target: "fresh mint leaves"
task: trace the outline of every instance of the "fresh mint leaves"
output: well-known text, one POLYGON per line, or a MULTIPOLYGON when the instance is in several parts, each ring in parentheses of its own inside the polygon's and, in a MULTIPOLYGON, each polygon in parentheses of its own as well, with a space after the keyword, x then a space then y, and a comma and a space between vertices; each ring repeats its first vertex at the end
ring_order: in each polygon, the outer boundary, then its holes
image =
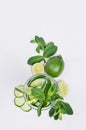
POLYGON ((56 53, 57 49, 57 46, 54 45, 52 46, 53 45, 46 47, 44 51, 44 54, 43 54, 45 58, 48 58, 56 53))
POLYGON ((59 119, 62 120, 62 114, 66 114, 71 115, 73 114, 73 111, 70 105, 70 104, 67 103, 60 100, 61 101, 58 100, 51 108, 49 111, 49 115, 50 117, 54 117, 55 120, 59 119))
POLYGON ((41 52, 39 51, 42 51, 42 55, 39 55, 33 56, 28 59, 27 64, 32 65, 35 63, 43 61, 45 62, 46 60, 45 59, 50 57, 54 55, 57 51, 58 47, 53 44, 55 43, 52 42, 46 43, 44 39, 44 38, 38 36, 34 36, 36 37, 32 40, 31 39, 31 43, 36 44, 37 44, 36 51, 38 54, 41 52))
MULTIPOLYGON (((40 86, 36 86, 31 89, 31 93, 38 103, 40 105, 36 106, 37 108, 37 115, 40 116, 42 112, 42 109, 47 107, 48 105, 50 106, 49 115, 51 117, 53 117, 56 121, 57 119, 62 120, 62 115, 65 114, 72 115, 73 113, 72 107, 70 106, 71 105, 63 101, 64 99, 63 97, 58 94, 58 87, 54 82, 52 85, 52 80, 51 82, 50 78, 43 76, 45 77, 42 77, 44 80, 44 81, 41 86, 40 88, 40 86)), ((38 76, 37 76, 40 80, 41 77, 42 75, 38 76)), ((36 79, 32 80, 32 82, 35 81, 37 79, 36 77, 34 78, 36 79)), ((31 82, 30 82, 29 87, 31 83, 31 82)))
POLYGON ((32 95, 40 101, 44 101, 45 99, 45 93, 39 88, 32 88, 31 92, 32 90, 32 95))

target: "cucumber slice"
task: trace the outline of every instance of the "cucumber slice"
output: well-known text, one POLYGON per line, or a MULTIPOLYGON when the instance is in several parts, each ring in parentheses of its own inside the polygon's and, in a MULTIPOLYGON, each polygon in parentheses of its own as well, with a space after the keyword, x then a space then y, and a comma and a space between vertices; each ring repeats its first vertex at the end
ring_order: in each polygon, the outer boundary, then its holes
POLYGON ((14 89, 16 89, 16 90, 22 93, 25 93, 25 89, 24 85, 20 85, 14 89))
POLYGON ((23 106, 21 106, 21 109, 26 112, 28 112, 32 109, 31 106, 29 106, 28 102, 25 102, 23 106))
POLYGON ((23 97, 23 93, 19 92, 21 91, 16 90, 16 87, 14 90, 14 95, 17 97, 23 97))
POLYGON ((29 95, 31 92, 31 87, 24 87, 24 85, 21 85, 15 88, 15 89, 23 94, 25 94, 29 95))
POLYGON ((30 95, 31 93, 31 91, 32 87, 26 87, 25 90, 25 94, 30 95))
POLYGON ((14 100, 15 105, 18 107, 19 107, 23 106, 25 102, 25 98, 24 97, 18 98, 17 96, 14 100))

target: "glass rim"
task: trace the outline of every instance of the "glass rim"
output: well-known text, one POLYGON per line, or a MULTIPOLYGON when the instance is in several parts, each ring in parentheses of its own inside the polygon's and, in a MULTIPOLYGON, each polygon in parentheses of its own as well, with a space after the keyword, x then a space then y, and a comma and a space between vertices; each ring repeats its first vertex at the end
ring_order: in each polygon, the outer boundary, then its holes
POLYGON ((49 77, 56 85, 57 83, 57 82, 54 78, 49 75, 45 73, 41 73, 39 74, 35 74, 31 76, 31 77, 27 79, 24 85, 25 86, 27 86, 27 83, 35 77, 38 76, 42 75, 46 77, 49 77))

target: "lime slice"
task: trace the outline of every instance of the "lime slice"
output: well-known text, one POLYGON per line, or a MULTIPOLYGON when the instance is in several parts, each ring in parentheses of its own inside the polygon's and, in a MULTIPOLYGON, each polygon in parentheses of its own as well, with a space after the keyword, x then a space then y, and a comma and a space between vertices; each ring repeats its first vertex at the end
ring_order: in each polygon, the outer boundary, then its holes
POLYGON ((58 83, 59 91, 59 95, 63 97, 66 97, 67 96, 69 91, 69 87, 68 87, 67 83, 66 83, 63 81, 59 81, 58 83))
POLYGON ((37 74, 44 73, 44 68, 43 64, 39 63, 35 63, 32 67, 32 70, 33 74, 37 74))

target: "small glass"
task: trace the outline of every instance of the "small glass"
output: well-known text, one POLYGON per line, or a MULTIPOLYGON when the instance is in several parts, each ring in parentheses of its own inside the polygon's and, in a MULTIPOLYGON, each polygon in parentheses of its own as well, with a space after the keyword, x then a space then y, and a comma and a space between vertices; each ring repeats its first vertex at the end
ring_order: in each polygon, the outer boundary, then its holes
MULTIPOLYGON (((35 78, 38 78, 35 80, 40 79, 46 79, 46 78, 50 79, 51 83, 51 84, 55 84, 57 87, 57 83, 55 79, 50 76, 46 74, 36 74, 32 76, 25 82, 25 87, 29 87, 29 84, 34 81, 35 78), (40 78, 39 79, 39 77, 40 77, 40 78)), ((49 109, 51 104, 46 105, 48 106, 42 108, 42 110, 46 110, 49 109)), ((29 104, 33 109, 37 110, 37 107, 35 106, 31 103, 29 104)), ((58 87, 57 90, 58 92, 58 87)), ((29 100, 28 98, 27 100, 29 100)), ((27 98, 27 97, 26 96, 26 98, 27 98)))

